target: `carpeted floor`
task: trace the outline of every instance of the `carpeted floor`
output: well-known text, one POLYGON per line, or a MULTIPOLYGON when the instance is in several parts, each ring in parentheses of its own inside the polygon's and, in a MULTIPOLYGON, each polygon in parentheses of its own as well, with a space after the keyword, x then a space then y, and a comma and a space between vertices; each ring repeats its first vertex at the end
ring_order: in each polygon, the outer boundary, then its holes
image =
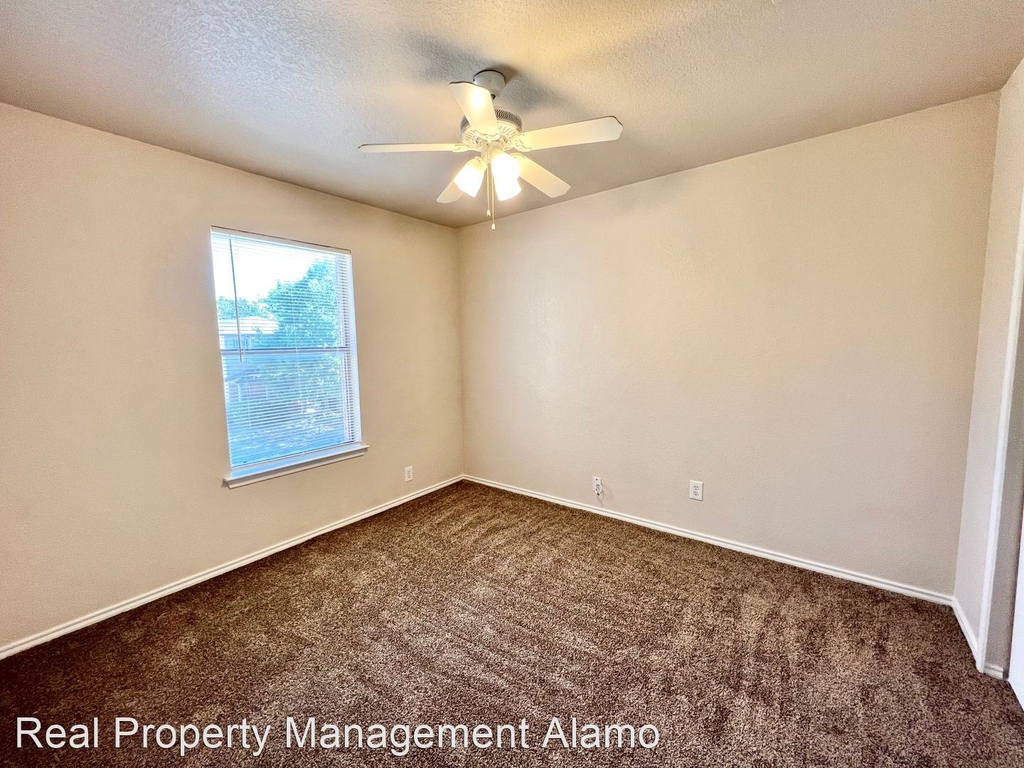
POLYGON ((1007 685, 977 673, 950 609, 473 484, 461 483, 128 613, 0 662, 0 765, 308 765, 523 766, 555 764, 597 766, 1024 766, 1024 718, 1007 685), (384 749, 285 748, 287 716, 304 728, 310 715, 322 724, 515 724, 527 719, 529 748, 415 748, 397 758, 384 749), (272 727, 260 757, 237 746, 187 750, 141 747, 139 736, 113 750, 115 717, 133 717, 143 724, 254 724, 272 727), (559 717, 568 738, 572 715, 582 723, 654 724, 661 734, 657 747, 572 749, 553 739, 541 747, 552 717, 559 717), (13 749, 17 716, 66 725, 99 718, 100 749, 13 749))

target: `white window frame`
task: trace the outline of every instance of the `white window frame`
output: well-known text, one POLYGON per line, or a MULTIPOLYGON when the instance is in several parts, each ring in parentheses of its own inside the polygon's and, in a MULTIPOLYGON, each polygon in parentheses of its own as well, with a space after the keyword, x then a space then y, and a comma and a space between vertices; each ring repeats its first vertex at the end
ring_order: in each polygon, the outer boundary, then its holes
MULTIPOLYGON (((350 286, 338 286, 339 319, 345 331, 348 344, 351 370, 349 381, 351 391, 353 428, 357 440, 344 444, 233 468, 224 477, 224 485, 230 489, 364 455, 369 447, 362 439, 361 406, 358 373, 358 356, 355 314, 355 281, 350 250, 215 226, 211 230, 211 265, 212 261, 212 236, 216 234, 243 239, 279 244, 327 253, 334 257, 347 260, 350 286), (346 297, 343 288, 349 291, 346 297)), ((225 399, 225 427, 227 430, 227 403, 225 399)), ((225 350, 219 349, 222 357, 225 350)))

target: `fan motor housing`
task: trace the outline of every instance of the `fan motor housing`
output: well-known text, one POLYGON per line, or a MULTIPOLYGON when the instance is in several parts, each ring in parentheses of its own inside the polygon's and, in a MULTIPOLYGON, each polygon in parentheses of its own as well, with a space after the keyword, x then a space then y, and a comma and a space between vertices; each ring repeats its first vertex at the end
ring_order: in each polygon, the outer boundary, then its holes
MULTIPOLYGON (((508 142, 515 136, 522 132, 522 122, 520 117, 514 113, 500 108, 494 108, 497 120, 500 137, 503 141, 508 142)), ((494 137, 487 137, 480 134, 470 126, 468 120, 464 117, 461 122, 460 129, 463 143, 472 146, 486 145, 494 137)))

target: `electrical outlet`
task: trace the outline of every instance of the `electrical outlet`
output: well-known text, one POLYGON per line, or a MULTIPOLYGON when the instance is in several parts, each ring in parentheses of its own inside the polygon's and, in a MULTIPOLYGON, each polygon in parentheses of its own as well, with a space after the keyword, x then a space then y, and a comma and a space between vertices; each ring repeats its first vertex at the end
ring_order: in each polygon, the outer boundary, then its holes
POLYGON ((410 466, 405 468, 404 477, 405 482, 410 482, 413 478, 413 468, 414 467, 410 466))
POLYGON ((703 501, 703 481, 689 480, 689 496, 690 500, 703 501))
POLYGON ((600 498, 603 496, 603 487, 601 478, 598 476, 593 476, 592 483, 592 488, 594 493, 600 498))

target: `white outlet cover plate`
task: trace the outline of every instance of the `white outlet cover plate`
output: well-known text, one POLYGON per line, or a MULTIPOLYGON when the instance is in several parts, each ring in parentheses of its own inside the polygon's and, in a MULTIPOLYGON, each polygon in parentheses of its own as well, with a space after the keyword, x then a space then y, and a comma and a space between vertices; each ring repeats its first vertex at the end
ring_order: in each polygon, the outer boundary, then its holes
POLYGON ((699 481, 691 480, 689 483, 689 498, 693 500, 702 501, 703 497, 703 481, 699 481))

